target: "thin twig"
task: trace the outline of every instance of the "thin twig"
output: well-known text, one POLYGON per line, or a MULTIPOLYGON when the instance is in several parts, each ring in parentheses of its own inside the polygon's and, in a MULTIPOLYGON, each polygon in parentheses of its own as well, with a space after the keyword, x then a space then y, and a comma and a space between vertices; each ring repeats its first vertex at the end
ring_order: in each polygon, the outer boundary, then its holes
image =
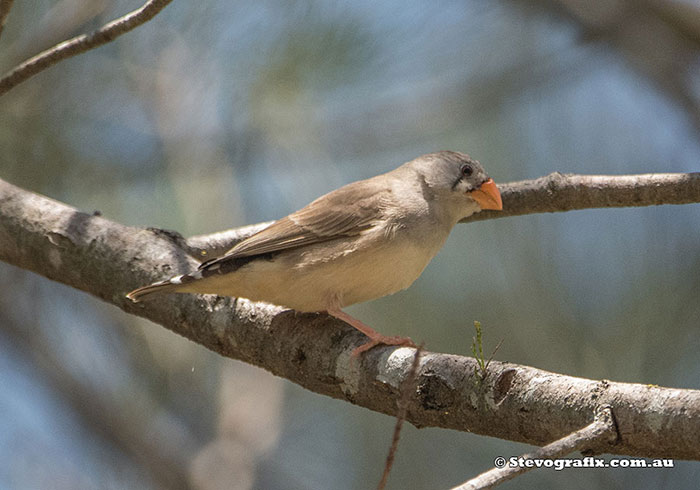
MULTIPOLYGON (((618 435, 611 407, 607 406, 601 406, 598 411, 593 422, 587 426, 545 446, 533 452, 520 457, 525 460, 544 459, 555 459, 566 455, 574 451, 598 447, 607 443, 612 443, 617 439, 618 435)), ((496 463, 500 466, 490 470, 450 490, 472 490, 492 488, 530 470, 534 467, 521 466, 509 467, 507 459, 499 456, 496 463)))
POLYGON ((400 437, 401 430, 407 414, 411 393, 415 393, 415 389, 412 389, 415 385, 419 366, 419 362, 424 346, 422 342, 415 352, 411 368, 405 380, 401 389, 401 395, 397 403, 397 418, 393 434, 392 441, 385 465, 383 474, 376 490, 382 490, 385 488, 395 457, 400 437))
POLYGON ((58 44, 40 53, 18 65, 0 79, 0 96, 19 84, 60 61, 77 55, 112 41, 121 35, 137 27, 150 20, 173 0, 148 0, 143 6, 103 26, 99 29, 89 34, 84 34, 58 44))
POLYGON ((505 338, 502 338, 498 343, 491 354, 489 358, 485 364, 484 370, 486 371, 487 370, 489 365, 493 359, 495 355, 500 348, 504 342, 505 338))
POLYGON ((0 0, 0 35, 1 35, 7 18, 10 12, 14 0, 0 0))

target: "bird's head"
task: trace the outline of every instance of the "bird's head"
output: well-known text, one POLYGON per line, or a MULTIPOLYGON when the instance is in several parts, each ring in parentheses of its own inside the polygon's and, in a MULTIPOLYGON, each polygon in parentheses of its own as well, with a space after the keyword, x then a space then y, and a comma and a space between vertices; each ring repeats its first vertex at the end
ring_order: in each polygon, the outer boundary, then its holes
POLYGON ((482 210, 502 210, 502 202, 500 193, 494 181, 488 176, 479 162, 473 159, 466 154, 452 151, 442 151, 425 155, 409 163, 420 176, 430 191, 438 201, 448 203, 460 210, 460 219, 482 210))

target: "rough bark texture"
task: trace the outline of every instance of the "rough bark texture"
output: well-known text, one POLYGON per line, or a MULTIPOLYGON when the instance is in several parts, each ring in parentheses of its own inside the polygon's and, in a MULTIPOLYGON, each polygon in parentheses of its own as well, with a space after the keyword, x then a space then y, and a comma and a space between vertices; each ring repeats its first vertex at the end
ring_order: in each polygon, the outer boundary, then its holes
MULTIPOLYGON (((409 372, 414 350, 406 348, 375 348, 354 364, 350 359, 350 351, 365 341, 352 327, 323 314, 299 314, 271 305, 211 296, 175 295, 143 304, 134 304, 125 298, 126 291, 166 276, 191 271, 198 263, 191 255, 201 255, 207 237, 196 237, 189 245, 176 233, 128 227, 75 209, 0 181, 0 259, 94 295, 130 313, 145 317, 220 354, 254 364, 316 392, 355 403, 379 412, 395 415, 400 385, 409 372)), ((554 441, 589 424, 600 405, 611 406, 620 436, 615 443, 598 443, 590 450, 619 454, 700 460, 700 391, 590 380, 560 375, 520 365, 492 361, 485 376, 475 374, 476 362, 472 358, 425 352, 417 375, 418 389, 409 402, 407 420, 417 426, 439 426, 539 445, 554 441)), ((554 177, 503 186, 505 215, 558 210, 553 204, 543 205, 540 201, 551 201, 572 210, 590 207, 700 202, 700 178, 698 174, 663 176, 584 177, 576 176, 554 177), (621 193, 615 198, 609 186, 621 193), (635 178, 640 187, 633 191, 635 178)), ((214 235, 215 248, 222 249, 234 232, 214 235)))

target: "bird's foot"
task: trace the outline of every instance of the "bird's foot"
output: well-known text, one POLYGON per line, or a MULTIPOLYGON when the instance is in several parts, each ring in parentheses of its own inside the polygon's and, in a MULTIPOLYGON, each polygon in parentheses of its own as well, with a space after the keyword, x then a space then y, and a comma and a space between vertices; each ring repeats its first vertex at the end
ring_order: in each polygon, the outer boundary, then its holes
POLYGON ((349 324, 371 339, 364 344, 354 349, 351 354, 351 359, 357 359, 359 355, 378 345, 397 345, 417 348, 416 344, 408 337, 392 336, 384 336, 359 320, 353 317, 339 309, 330 309, 326 312, 334 317, 339 319, 349 324))
POLYGON ((416 344, 409 337, 391 336, 386 336, 379 334, 375 336, 371 337, 369 341, 354 349, 351 354, 352 358, 356 359, 363 353, 378 345, 393 345, 417 348, 416 344))

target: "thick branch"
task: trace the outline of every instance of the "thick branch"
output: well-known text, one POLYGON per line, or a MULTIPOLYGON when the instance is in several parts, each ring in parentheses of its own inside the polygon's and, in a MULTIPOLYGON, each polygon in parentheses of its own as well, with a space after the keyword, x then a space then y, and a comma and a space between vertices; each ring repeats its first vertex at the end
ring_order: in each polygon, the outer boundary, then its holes
MULTIPOLYGON (((361 362, 350 363, 350 351, 365 341, 357 331, 339 321, 322 314, 296 314, 271 305, 211 296, 177 295, 139 305, 126 300, 124 293, 145 283, 194 269, 198 263, 180 246, 182 239, 167 233, 128 227, 75 209, 0 181, 0 259, 92 294, 128 312, 146 317, 222 355, 255 364, 316 392, 344 400, 387 414, 395 414, 399 387, 409 372, 414 349, 376 348, 362 356, 361 362)), ((472 358, 426 352, 417 375, 418 390, 409 403, 407 420, 415 425, 445 427, 539 445, 547 444, 588 424, 599 405, 611 405, 621 437, 615 445, 603 445, 596 450, 620 454, 700 460, 700 392, 575 378, 508 363, 492 362, 484 378, 474 375, 476 364, 472 358)), ((698 202, 698 175, 674 176, 689 195, 685 197, 666 191, 669 202, 698 202)), ((531 192, 532 183, 511 184, 505 202, 511 214, 519 214, 517 195, 531 192)), ((558 200, 559 187, 543 190, 549 199, 558 200)))
POLYGON ((58 44, 36 55, 17 66, 0 79, 0 96, 19 84, 60 61, 77 55, 112 41, 123 34, 150 20, 173 0, 148 0, 143 6, 105 25, 90 34, 84 34, 58 44))

